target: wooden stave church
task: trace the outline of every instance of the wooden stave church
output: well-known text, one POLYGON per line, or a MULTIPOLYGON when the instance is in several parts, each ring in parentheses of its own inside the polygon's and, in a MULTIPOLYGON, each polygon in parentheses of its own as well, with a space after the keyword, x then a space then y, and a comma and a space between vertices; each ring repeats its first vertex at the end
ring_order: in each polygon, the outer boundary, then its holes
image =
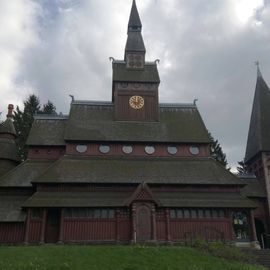
MULTIPOLYGON (((145 62, 146 51, 141 33, 142 26, 135 0, 133 2, 128 27, 128 37, 123 61, 113 60, 112 102, 72 101, 69 116, 36 116, 27 143, 29 147, 27 160, 19 165, 15 147, 16 134, 12 121, 12 106, 10 106, 6 121, 0 126, 0 144, 10 151, 0 151, 0 171, 3 175, 0 179, 0 243, 33 243, 106 242, 125 243, 148 242, 183 242, 195 237, 249 244, 258 242, 255 219, 261 219, 267 232, 269 228, 269 208, 267 204, 269 193, 256 179, 251 183, 232 174, 210 157, 209 138, 207 130, 195 104, 160 104, 158 100, 158 88, 160 81, 156 62, 145 62)), ((266 150, 261 148, 256 155, 266 150)))

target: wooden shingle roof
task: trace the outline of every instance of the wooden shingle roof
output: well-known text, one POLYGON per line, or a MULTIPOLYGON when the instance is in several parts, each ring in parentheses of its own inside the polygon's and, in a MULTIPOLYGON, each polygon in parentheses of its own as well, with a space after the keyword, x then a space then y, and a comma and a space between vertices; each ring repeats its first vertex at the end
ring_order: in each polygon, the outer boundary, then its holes
POLYGON ((50 165, 52 164, 52 161, 44 160, 27 160, 22 163, 6 174, 0 178, 0 187, 30 187, 32 186, 31 181, 32 181, 40 174, 50 165))
POLYGON ((153 143, 164 142, 209 143, 209 138, 208 133, 196 106, 192 105, 178 105, 172 106, 162 105, 159 110, 160 118, 160 122, 142 122, 114 121, 114 105, 100 105, 98 104, 74 102, 71 106, 70 114, 66 128, 65 135, 65 140, 69 140, 78 141, 82 140, 89 141, 108 141, 151 142, 153 143))
POLYGON ((46 183, 131 183, 140 183, 144 181, 149 184, 176 184, 221 185, 244 185, 241 180, 227 170, 217 162, 211 158, 171 158, 149 157, 91 157, 65 156, 53 164, 33 181, 35 182, 46 183))
MULTIPOLYGON (((110 192, 105 192, 37 192, 23 204, 23 207, 119 207, 127 206, 126 203, 133 193, 126 192, 110 192)), ((234 208, 238 207, 245 208, 255 208, 258 206, 251 201, 237 193, 226 193, 218 192, 220 193, 200 192, 153 192, 153 196, 160 202, 160 206, 165 207, 185 207, 190 208, 194 207, 211 208, 234 208)))

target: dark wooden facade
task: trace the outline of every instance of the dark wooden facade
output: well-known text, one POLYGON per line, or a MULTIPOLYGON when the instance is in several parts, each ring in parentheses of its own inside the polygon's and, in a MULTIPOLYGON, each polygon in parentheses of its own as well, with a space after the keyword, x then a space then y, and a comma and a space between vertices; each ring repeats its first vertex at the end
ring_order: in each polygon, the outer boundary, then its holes
MULTIPOLYGON (((220 240, 230 242, 257 242, 256 219, 267 219, 265 194, 251 194, 248 189, 243 193, 246 183, 229 172, 210 156, 210 142, 208 132, 201 117, 196 104, 160 104, 158 89, 160 81, 156 62, 145 62, 145 49, 141 33, 142 28, 135 1, 133 3, 128 29, 128 36, 124 61, 113 60, 112 102, 72 101, 69 116, 36 116, 27 143, 29 147, 28 159, 0 179, 0 243, 45 243, 98 242, 129 243, 146 242, 167 243, 188 242, 198 238, 210 241, 220 240)), ((9 118, 7 131, 0 132, 3 141, 8 138, 3 136, 16 136, 9 118)), ((11 152, 12 158, 4 158, 3 167, 9 169, 5 162, 17 161, 16 156, 11 152)))

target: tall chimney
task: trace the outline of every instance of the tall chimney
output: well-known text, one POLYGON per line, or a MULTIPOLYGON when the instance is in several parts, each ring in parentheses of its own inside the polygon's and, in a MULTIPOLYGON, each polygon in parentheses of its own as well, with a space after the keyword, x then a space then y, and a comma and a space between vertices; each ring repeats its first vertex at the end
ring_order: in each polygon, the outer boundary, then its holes
POLYGON ((13 111, 14 107, 13 104, 9 104, 8 107, 8 111, 7 118, 13 118, 13 111))

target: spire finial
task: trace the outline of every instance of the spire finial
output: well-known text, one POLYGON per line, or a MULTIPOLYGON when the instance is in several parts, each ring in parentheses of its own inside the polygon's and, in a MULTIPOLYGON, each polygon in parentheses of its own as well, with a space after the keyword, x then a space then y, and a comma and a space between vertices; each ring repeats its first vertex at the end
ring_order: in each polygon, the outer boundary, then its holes
POLYGON ((128 31, 141 31, 142 25, 138 11, 137 7, 136 2, 137 1, 133 0, 130 16, 128 26, 128 31))
POLYGON ((257 66, 257 77, 262 77, 262 76, 259 65, 260 65, 260 63, 257 59, 257 61, 255 61, 255 65, 257 66))

